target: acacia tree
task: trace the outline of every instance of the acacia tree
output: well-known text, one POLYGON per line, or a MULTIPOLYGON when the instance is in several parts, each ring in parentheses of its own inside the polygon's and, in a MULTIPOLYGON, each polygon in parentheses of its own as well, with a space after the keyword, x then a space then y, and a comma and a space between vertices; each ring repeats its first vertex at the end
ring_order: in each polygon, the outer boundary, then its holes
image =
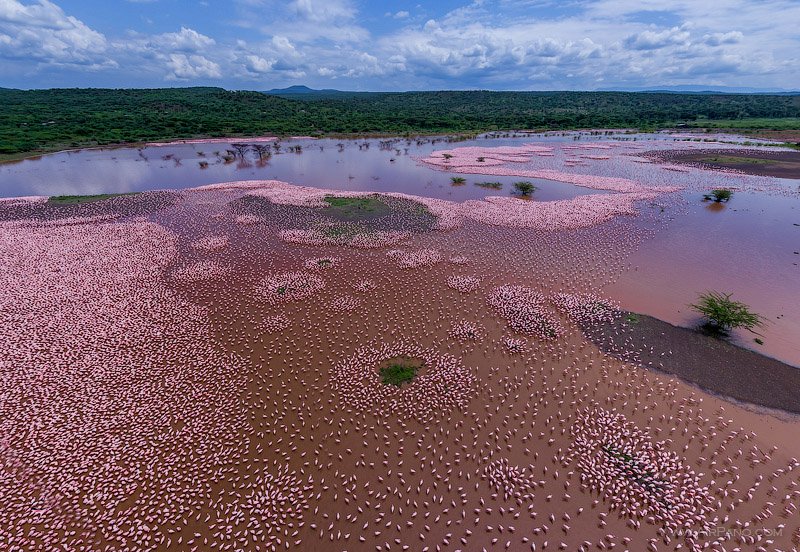
POLYGON ((522 196, 527 197, 531 195, 537 189, 535 185, 528 181, 520 181, 513 184, 513 185, 517 193, 522 196))
POLYGON ((246 152, 250 149, 250 145, 242 143, 232 143, 231 146, 235 152, 236 156, 244 160, 246 152))
POLYGON ((255 144, 250 147, 259 157, 259 161, 263 162, 271 157, 271 150, 270 146, 262 144, 255 144))
POLYGON ((751 331, 755 328, 763 325, 764 321, 763 317, 756 313, 752 312, 746 304, 731 299, 732 294, 713 291, 709 291, 700 295, 697 303, 689 306, 707 319, 706 328, 713 330, 718 333, 726 334, 732 329, 741 327, 751 331))

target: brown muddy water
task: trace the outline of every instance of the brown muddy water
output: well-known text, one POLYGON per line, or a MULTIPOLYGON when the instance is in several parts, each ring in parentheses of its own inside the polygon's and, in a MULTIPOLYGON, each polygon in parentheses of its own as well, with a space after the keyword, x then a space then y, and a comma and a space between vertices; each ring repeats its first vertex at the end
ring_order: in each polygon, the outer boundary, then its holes
MULTIPOLYGON (((790 550, 798 546, 798 421, 722 400, 627 358, 603 354, 579 329, 614 303, 640 311, 663 308, 664 318, 706 288, 724 286, 769 318, 763 350, 793 362, 800 357, 790 338, 796 331, 797 259, 790 252, 798 199, 790 182, 672 171, 632 162, 621 152, 574 170, 685 186, 684 190, 637 202, 637 213, 579 227, 533 228, 486 224, 467 217, 449 230, 436 229, 433 215, 411 199, 393 198, 347 227, 305 191, 290 187, 229 187, 127 196, 75 206, 25 202, 0 203, 0 306, 1 350, 0 536, 8 549, 259 550, 790 550), (425 359, 426 371, 401 388, 383 386, 377 373, 385 360, 402 356, 425 359), (724 209, 711 212, 701 200, 703 187, 731 181, 738 189, 724 209), (285 230, 313 229, 332 242, 311 245, 287 241, 285 230), (407 233, 396 241, 371 248, 353 247, 357 236, 383 237, 382 230, 407 233)), ((450 175, 414 163, 415 170, 441 181, 446 200, 450 175)), ((560 198, 604 192, 555 183, 552 189, 577 190, 560 198)), ((422 194, 410 185, 391 190, 422 194)), ((469 183, 452 193, 474 193, 469 183)), ((558 151, 552 164, 572 154, 558 151)))

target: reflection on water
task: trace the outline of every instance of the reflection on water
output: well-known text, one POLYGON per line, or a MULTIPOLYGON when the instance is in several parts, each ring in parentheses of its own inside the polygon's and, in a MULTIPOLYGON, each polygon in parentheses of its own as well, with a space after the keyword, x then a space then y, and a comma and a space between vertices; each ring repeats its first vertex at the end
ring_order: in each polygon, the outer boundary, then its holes
MULTIPOLYGON (((485 145, 519 145, 530 141, 532 137, 482 138, 450 144, 442 139, 392 140, 390 147, 381 148, 381 140, 283 140, 277 153, 273 145, 271 158, 261 163, 251 151, 246 161, 225 161, 227 144, 182 144, 158 147, 99 149, 64 152, 0 166, 0 197, 39 195, 77 195, 185 188, 226 181, 261 179, 276 179, 302 185, 344 190, 393 191, 460 201, 492 195, 507 195, 518 177, 484 177, 466 175, 466 186, 453 186, 450 179, 455 173, 436 171, 418 164, 417 159, 436 149, 458 146, 485 145), (504 187, 500 191, 473 185, 484 180, 501 182, 504 187)), ((554 200, 601 192, 550 181, 533 181, 538 187, 535 200, 554 200)), ((574 141, 576 134, 536 137, 550 141, 574 141)), ((596 141, 611 138, 607 136, 586 136, 586 140, 596 141)), ((647 135, 654 140, 664 140, 658 135, 647 135)))

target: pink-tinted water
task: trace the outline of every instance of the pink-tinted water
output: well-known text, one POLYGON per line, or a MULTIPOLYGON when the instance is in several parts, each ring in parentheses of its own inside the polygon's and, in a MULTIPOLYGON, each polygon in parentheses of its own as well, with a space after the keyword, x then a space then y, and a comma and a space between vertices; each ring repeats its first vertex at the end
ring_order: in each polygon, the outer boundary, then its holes
POLYGON ((604 289, 608 294, 619 299, 624 308, 637 312, 643 312, 677 325, 696 326, 701 323, 696 312, 688 308, 702 291, 715 290, 732 293, 734 298, 747 304, 767 319, 765 327, 757 329, 758 335, 742 330, 734 332, 734 340, 740 344, 800 367, 800 197, 787 197, 750 193, 737 193, 729 204, 703 203, 700 193, 687 194, 687 205, 676 208, 679 212, 665 228, 643 244, 628 260, 630 267, 615 284, 604 289), (763 346, 754 342, 755 337, 764 340, 763 346))
MULTIPOLYGON (((722 213, 696 212, 698 196, 694 189, 637 202, 637 212, 575 228, 571 202, 549 212, 549 226, 525 227, 516 216, 491 225, 479 222, 480 205, 442 211, 462 217, 453 229, 419 231, 398 245, 373 249, 286 243, 279 231, 308 224, 308 208, 276 204, 246 187, 158 195, 155 206, 130 196, 79 208, 6 203, 0 209, 28 214, 0 224, 0 394, 0 535, 9 549, 276 550, 732 550, 791 550, 799 537, 796 421, 753 412, 641 367, 604 355, 578 331, 572 297, 587 293, 623 301, 627 264, 694 218, 689 234, 703 240, 722 214, 759 201, 741 190, 722 213), (379 363, 402 352, 429 361, 427 375, 402 389, 386 389, 374 376, 379 363)), ((641 185, 690 184, 698 176, 597 161, 579 170, 646 180, 641 185)), ((763 234, 742 246, 748 251, 782 229, 789 208, 763 234)), ((796 201, 776 183, 758 181, 776 201, 796 201)), ((298 201, 311 192, 281 188, 281 200, 298 201)), ((768 264, 782 257, 784 241, 761 257, 768 264)), ((724 220, 715 232, 755 219, 750 216, 724 220)), ((727 273, 735 266, 713 257, 727 273)))

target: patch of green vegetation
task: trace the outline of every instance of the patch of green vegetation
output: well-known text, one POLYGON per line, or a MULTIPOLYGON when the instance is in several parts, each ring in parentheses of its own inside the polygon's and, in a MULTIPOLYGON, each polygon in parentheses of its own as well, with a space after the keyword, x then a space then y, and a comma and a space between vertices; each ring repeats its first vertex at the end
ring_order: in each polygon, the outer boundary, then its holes
POLYGON ((703 196, 704 201, 713 201, 717 203, 728 202, 731 198, 733 194, 733 191, 728 189, 715 189, 708 193, 703 196))
POLYGON ((463 177, 459 177, 455 176, 457 177, 451 177, 451 184, 455 186, 458 186, 463 185, 466 183, 466 179, 463 177))
POLYGON ((633 325, 638 324, 640 320, 638 315, 634 313, 630 313, 626 314, 625 319, 626 323, 633 325))
POLYGON ((475 185, 484 188, 497 189, 501 189, 504 185, 500 182, 491 182, 485 181, 487 182, 476 182, 475 185))
POLYGON ((337 219, 346 220, 373 218, 384 216, 391 213, 391 208, 376 196, 345 197, 335 196, 327 196, 323 199, 330 206, 325 208, 325 213, 337 219))
POLYGON ((535 192, 537 188, 534 184, 528 181, 520 181, 513 184, 515 191, 520 195, 524 197, 528 197, 535 192))
POLYGON ((413 359, 406 357, 395 359, 385 366, 381 367, 379 372, 384 385, 393 385, 399 387, 414 380, 418 371, 423 367, 423 362, 418 360, 413 359))
POLYGON ((72 195, 52 196, 49 198, 47 203, 57 205, 63 205, 96 202, 114 197, 134 195, 138 194, 140 192, 131 192, 127 193, 102 194, 90 195, 72 195))
POLYGON ((764 321, 763 317, 751 311, 746 304, 732 300, 732 294, 710 291, 700 295, 697 303, 689 306, 706 318, 705 328, 713 333, 726 334, 732 329, 740 327, 751 331, 755 328, 763 325, 764 321))

